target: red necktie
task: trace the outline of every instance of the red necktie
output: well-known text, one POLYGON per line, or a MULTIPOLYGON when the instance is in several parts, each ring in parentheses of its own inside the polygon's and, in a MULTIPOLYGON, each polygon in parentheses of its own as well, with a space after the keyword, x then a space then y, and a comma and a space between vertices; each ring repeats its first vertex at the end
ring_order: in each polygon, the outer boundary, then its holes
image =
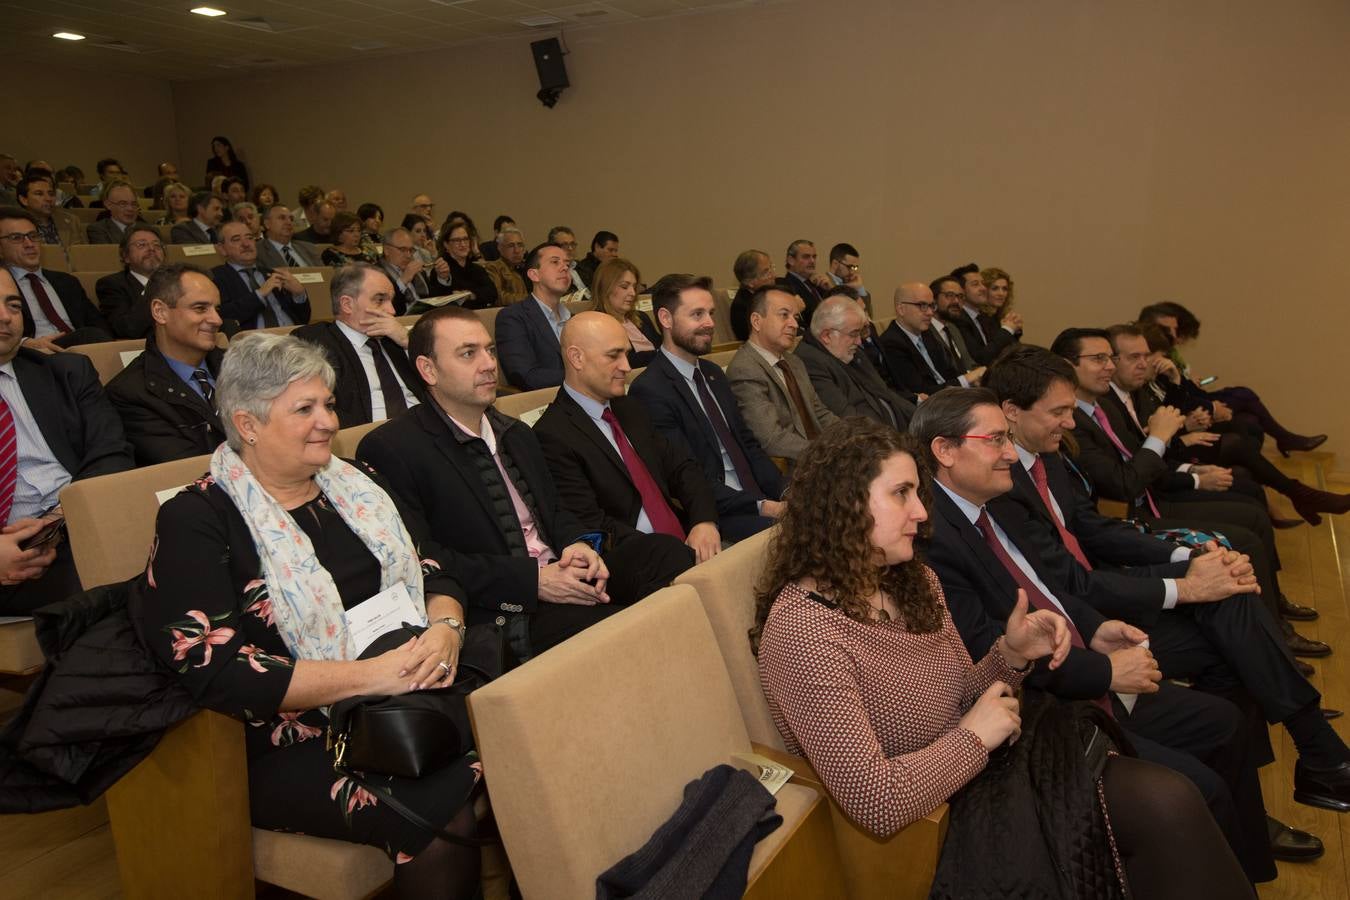
MULTIPOLYGON (((1130 461, 1133 455, 1123 444, 1112 428, 1103 408, 1099 404, 1094 407, 1093 416, 1096 421, 1122 456, 1125 461, 1130 461)), ((1155 518, 1161 518, 1161 514, 1149 490, 1145 487, 1144 496, 1150 510, 1155 518)))
POLYGON ((612 409, 606 407, 601 417, 609 426, 634 486, 638 490, 643 508, 656 532, 668 534, 684 540, 686 535, 677 517, 647 467, 628 440, 612 409))
POLYGON ((51 325, 63 334, 71 332, 72 328, 59 314, 46 291, 42 281, 36 273, 28 273, 26 276, 39 306, 43 314, 51 325))
POLYGON ((7 403, 0 397, 0 526, 8 523, 16 488, 18 469, 17 437, 13 415, 7 403))
MULTIPOLYGON (((1065 618, 1072 644, 1076 648, 1087 648, 1080 633, 1073 621, 1052 601, 1039 588, 1014 561, 993 530, 992 523, 986 511, 982 508, 975 524, 988 546, 1000 563, 1021 589, 1025 591, 1030 605, 1033 609, 1051 611, 1065 618)), ((1106 710, 1109 715, 1114 715, 1108 698, 1105 694, 1093 701, 1106 710)))
POLYGON ((1037 455, 1033 464, 1029 470, 1042 501, 1051 517, 1066 548, 1086 570, 1091 571, 1092 567, 1076 537, 1069 531, 1056 513, 1051 497, 1043 458, 1037 455))

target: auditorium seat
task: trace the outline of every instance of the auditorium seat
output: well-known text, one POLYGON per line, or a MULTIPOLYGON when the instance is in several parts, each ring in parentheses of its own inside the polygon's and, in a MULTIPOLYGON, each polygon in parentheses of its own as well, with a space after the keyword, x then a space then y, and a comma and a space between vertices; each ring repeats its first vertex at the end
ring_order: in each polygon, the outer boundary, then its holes
POLYGON ((40 248, 40 264, 42 268, 55 271, 66 272, 71 271, 71 265, 66 250, 63 246, 43 243, 40 248))
MULTIPOLYGON (((250 826, 243 725, 231 718, 203 710, 168 731, 151 755, 108 791, 107 797, 124 896, 175 898, 194 891, 218 898, 252 896, 254 878, 312 897, 354 900, 372 895, 392 877, 393 865, 380 849, 347 842, 254 829, 250 826)), ((188 483, 209 470, 209 456, 200 456, 71 483, 61 494, 77 568, 85 587, 127 579, 143 571, 151 544, 159 501, 155 493, 188 483)))
MULTIPOLYGON (((80 353, 90 358, 99 377, 100 383, 105 385, 118 374, 137 356, 144 351, 145 339, 133 339, 76 345, 66 348, 66 352, 80 353)), ((220 331, 217 335, 217 346, 224 350, 228 345, 228 337, 220 331)))
POLYGON ((727 343, 738 340, 730 326, 730 302, 736 292, 736 288, 723 290, 713 289, 712 294, 715 303, 714 314, 714 345, 727 343))
POLYGON ((110 274, 115 274, 115 271, 77 271, 72 273, 80 282, 87 296, 97 306, 98 304, 96 285, 98 280, 110 274))
MULTIPOLYGON (((596 876, 644 844, 679 807, 684 786, 712 768, 751 751, 751 743, 709 623, 692 589, 677 585, 661 591, 591 627, 470 695, 470 714, 498 825, 523 897, 568 900, 596 897, 596 876)), ((783 824, 756 845, 749 867, 748 898, 837 898, 842 885, 829 824, 828 807, 816 788, 789 782, 775 796, 783 824)))
POLYGON ((361 440, 371 431, 384 424, 386 420, 378 421, 341 429, 334 435, 331 445, 331 451, 334 455, 346 459, 355 459, 357 448, 361 440))
POLYGON ((162 242, 167 246, 169 244, 171 239, 172 225, 157 225, 154 226, 160 235, 162 242))
POLYGON ((86 206, 82 208, 69 208, 65 210, 74 215, 79 222, 85 226, 99 220, 99 216, 106 212, 102 207, 94 208, 87 205, 91 200, 83 198, 86 206))
POLYGON ((704 355, 703 358, 725 369, 738 350, 731 349, 729 350, 716 351, 704 355))
POLYGON ((406 315, 397 317, 397 321, 410 330, 421 316, 419 315, 406 315))
POLYGON ((301 282, 309 298, 310 316, 310 323, 334 320, 330 288, 332 278, 335 271, 332 267, 321 266, 319 267, 297 267, 289 269, 301 282), (319 276, 316 281, 314 276, 319 276))
POLYGON ((626 384, 631 385, 633 381, 645 371, 645 367, 640 367, 631 369, 626 378, 626 384))
POLYGON ((567 300, 563 301, 563 305, 568 308, 570 313, 573 315, 583 312, 592 310, 594 306, 594 302, 589 299, 581 299, 577 300, 567 300))
POLYGON ((539 417, 556 396, 559 388, 555 386, 497 397, 493 405, 505 415, 520 419, 532 427, 539 417))
MULTIPOLYGON (((762 691, 757 663, 747 637, 755 617, 757 584, 763 571, 768 547, 778 530, 773 528, 741 541, 707 561, 684 572, 674 583, 694 588, 716 636, 750 739, 768 750, 758 751, 790 766, 805 779, 820 783, 807 760, 789 755, 774 723, 762 691)), ((925 898, 928 894, 947 826, 947 803, 887 840, 879 839, 855 825, 831 799, 833 832, 851 900, 881 900, 885 898, 925 898)))
POLYGON ((257 329, 248 329, 238 332, 236 336, 255 332, 259 333, 287 335, 300 326, 292 325, 286 325, 284 326, 276 326, 257 329))
POLYGON ((174 244, 168 244, 165 248, 165 263, 189 263, 208 272, 215 267, 224 264, 224 258, 214 250, 214 245, 204 244, 192 244, 188 245, 174 244))
POLYGON ((115 271, 122 268, 119 246, 113 244, 74 244, 69 249, 72 271, 115 271))

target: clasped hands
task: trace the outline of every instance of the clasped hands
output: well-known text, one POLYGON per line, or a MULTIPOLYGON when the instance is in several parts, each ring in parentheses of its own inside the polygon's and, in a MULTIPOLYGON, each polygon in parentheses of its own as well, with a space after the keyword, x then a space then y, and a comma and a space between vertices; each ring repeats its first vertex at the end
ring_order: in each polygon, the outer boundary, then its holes
POLYGON ((610 598, 605 589, 609 575, 607 567, 598 553, 589 544, 575 543, 564 548, 558 560, 540 569, 538 576, 538 597, 545 602, 591 606, 610 602, 610 598))

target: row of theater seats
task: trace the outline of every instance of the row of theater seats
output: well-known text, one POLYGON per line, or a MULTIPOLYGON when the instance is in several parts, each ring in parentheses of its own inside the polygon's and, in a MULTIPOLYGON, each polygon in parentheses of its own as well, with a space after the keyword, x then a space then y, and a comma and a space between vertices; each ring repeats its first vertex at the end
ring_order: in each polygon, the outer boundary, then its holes
MULTIPOLYGON (((758 846, 751 861, 749 897, 923 897, 931 881, 946 826, 946 806, 887 841, 858 830, 829 800, 809 764, 786 753, 769 714, 745 636, 754 616, 754 587, 772 531, 740 543, 682 576, 675 584, 589 630, 472 695, 469 710, 509 864, 526 898, 594 897, 596 875, 638 847, 679 805, 683 784, 739 754, 755 752, 787 765, 796 775, 776 796, 784 824, 758 846)), ((392 865, 380 850, 344 842, 254 829, 249 824, 243 725, 205 710, 170 730, 153 754, 106 795, 125 896, 168 898, 188 882, 204 897, 250 896, 255 878, 311 897, 355 899, 373 894, 392 877, 392 865)), ((77 563, 86 587, 126 579, 142 569, 160 499, 205 471, 205 456, 77 482, 62 493, 77 563)), ((485 853, 486 897, 503 897, 507 869, 495 847, 485 853)), ((349 454, 365 429, 344 430, 334 450, 349 454)))
MULTIPOLYGON (((115 244, 74 244, 68 247, 54 244, 43 244, 41 248, 41 266, 46 269, 73 273, 96 272, 105 274, 123 269, 119 246, 115 244)), ((156 226, 165 244, 165 261, 172 263, 190 263, 207 270, 224 263, 224 258, 214 250, 214 244, 170 244, 168 236, 169 226, 156 226)), ((320 254, 332 245, 319 243, 316 248, 320 254)), ((294 271, 309 271, 303 268, 294 271)))

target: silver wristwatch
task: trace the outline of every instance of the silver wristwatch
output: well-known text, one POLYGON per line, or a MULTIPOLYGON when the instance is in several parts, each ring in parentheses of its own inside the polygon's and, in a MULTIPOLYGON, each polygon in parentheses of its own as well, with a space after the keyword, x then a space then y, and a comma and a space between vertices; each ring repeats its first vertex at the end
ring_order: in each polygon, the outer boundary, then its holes
POLYGON ((462 647, 465 641, 467 629, 465 625, 458 620, 452 617, 443 617, 430 622, 428 627, 435 624, 440 623, 446 624, 454 630, 460 638, 462 647))

